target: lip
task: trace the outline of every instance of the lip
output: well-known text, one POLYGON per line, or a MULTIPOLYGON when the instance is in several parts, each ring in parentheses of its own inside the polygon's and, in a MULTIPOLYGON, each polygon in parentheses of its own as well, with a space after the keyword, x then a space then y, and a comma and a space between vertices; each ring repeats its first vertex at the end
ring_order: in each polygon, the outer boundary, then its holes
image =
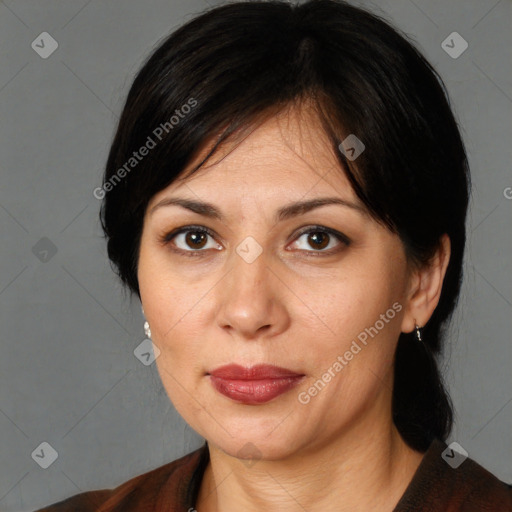
POLYGON ((259 404, 266 403, 296 386, 303 378, 305 374, 300 374, 288 369, 275 366, 262 364, 249 367, 245 367, 235 364, 230 364, 218 368, 208 373, 212 385, 218 392, 235 401, 246 404, 259 404))

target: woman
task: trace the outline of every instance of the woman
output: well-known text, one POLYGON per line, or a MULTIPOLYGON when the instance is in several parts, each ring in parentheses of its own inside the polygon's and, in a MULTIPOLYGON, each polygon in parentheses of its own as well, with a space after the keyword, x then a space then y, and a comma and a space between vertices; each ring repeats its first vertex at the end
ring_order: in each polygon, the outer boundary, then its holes
POLYGON ((158 350, 157 367, 166 392, 181 416, 207 441, 202 448, 111 489, 85 492, 42 510, 154 511, 200 511, 413 511, 512 510, 512 488, 445 443, 452 425, 452 409, 435 361, 461 285, 469 175, 465 150, 441 79, 424 58, 398 31, 376 16, 340 1, 316 0, 295 7, 285 2, 240 2, 210 10, 177 30, 155 51, 133 82, 109 156, 103 186, 96 192, 104 197, 101 216, 110 258, 124 284, 140 298, 146 319, 145 332, 158 350))

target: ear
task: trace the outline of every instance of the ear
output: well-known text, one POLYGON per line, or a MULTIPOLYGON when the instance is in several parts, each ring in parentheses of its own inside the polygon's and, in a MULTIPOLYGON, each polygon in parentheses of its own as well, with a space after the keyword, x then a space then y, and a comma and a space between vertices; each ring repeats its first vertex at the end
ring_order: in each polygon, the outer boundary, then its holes
POLYGON ((443 282, 450 257, 451 249, 451 244, 448 236, 446 233, 441 236, 439 247, 435 254, 428 264, 423 267, 412 272, 409 281, 405 312, 402 321, 401 331, 407 333, 412 332, 417 324, 421 328, 427 323, 438 304, 441 293, 443 282))

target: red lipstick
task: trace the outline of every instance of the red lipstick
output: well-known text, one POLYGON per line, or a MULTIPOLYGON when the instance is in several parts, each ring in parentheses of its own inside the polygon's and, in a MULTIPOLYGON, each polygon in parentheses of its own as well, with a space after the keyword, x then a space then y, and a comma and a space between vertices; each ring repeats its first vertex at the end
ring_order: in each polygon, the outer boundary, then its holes
POLYGON ((249 367, 245 367, 235 364, 230 364, 218 368, 208 373, 212 385, 218 392, 231 399, 246 404, 259 404, 267 402, 284 393, 297 385, 302 379, 304 375, 287 369, 275 366, 262 364, 249 367))

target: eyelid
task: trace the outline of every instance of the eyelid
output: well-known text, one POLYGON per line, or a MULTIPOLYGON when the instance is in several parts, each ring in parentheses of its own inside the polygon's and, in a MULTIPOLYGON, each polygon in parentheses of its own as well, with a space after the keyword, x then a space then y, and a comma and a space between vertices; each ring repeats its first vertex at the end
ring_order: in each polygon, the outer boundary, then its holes
MULTIPOLYGON (((215 232, 205 226, 199 225, 187 225, 175 229, 169 232, 164 234, 159 240, 160 243, 165 246, 172 245, 171 242, 174 238, 183 233, 192 232, 199 232, 204 233, 208 235, 215 240, 217 236, 215 232)), ((185 250, 175 246, 171 250, 179 254, 187 256, 202 256, 208 251, 204 250, 185 250)))
MULTIPOLYGON (((342 233, 334 229, 330 228, 320 225, 307 225, 304 229, 300 229, 298 233, 294 234, 294 240, 304 234, 311 233, 321 232, 333 236, 348 246, 352 242, 349 237, 342 233)), ((328 252, 326 251, 313 251, 316 252, 328 252)))
POLYGON ((215 232, 209 228, 205 226, 199 225, 187 225, 175 229, 169 232, 164 234, 161 240, 163 243, 167 243, 171 241, 171 239, 184 232, 193 231, 202 232, 207 234, 214 238, 217 236, 215 232))

